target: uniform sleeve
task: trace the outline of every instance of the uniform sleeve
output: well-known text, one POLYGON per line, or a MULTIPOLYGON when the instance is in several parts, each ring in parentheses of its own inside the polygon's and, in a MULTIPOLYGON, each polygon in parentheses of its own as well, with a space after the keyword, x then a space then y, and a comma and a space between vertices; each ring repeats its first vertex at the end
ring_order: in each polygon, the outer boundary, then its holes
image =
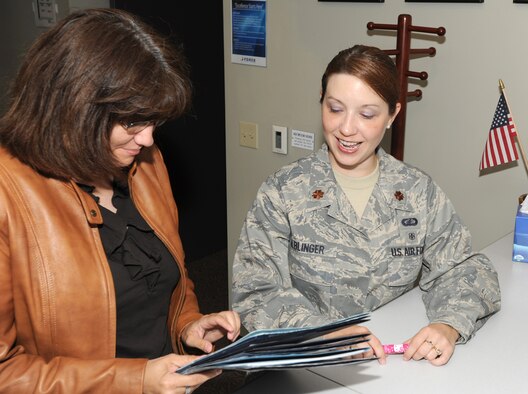
POLYGON ((258 329, 315 325, 320 325, 327 321, 309 301, 292 284, 289 270, 288 259, 290 232, 287 210, 287 204, 281 197, 279 186, 274 178, 270 177, 261 187, 243 225, 233 263, 232 284, 233 309, 240 314, 243 325, 250 331, 258 329))
POLYGON ((490 316, 500 310, 501 298, 497 272, 486 256, 472 251, 471 238, 468 229, 464 226, 449 200, 440 188, 432 181, 427 190, 427 206, 429 210, 427 216, 427 232, 424 253, 424 269, 420 283, 421 289, 425 291, 423 297, 428 317, 431 322, 439 322, 448 324, 457 330, 460 335, 459 343, 468 341, 490 316))

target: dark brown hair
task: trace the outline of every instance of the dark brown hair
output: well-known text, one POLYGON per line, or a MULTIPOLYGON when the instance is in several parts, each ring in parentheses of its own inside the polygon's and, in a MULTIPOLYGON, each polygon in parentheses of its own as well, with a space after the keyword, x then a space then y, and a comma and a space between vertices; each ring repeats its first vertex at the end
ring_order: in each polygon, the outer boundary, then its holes
POLYGON ((13 155, 44 175, 63 180, 71 179, 88 183, 98 180, 119 177, 124 173, 110 151, 109 139, 112 128, 118 121, 135 120, 162 121, 180 116, 190 108, 191 94, 188 65, 182 51, 136 17, 124 11, 113 9, 92 9, 72 13, 38 38, 29 50, 10 91, 10 106, 0 121, 0 143, 13 155))
POLYGON ((329 77, 334 74, 347 74, 352 75, 358 78, 368 85, 388 104, 390 114, 394 114, 399 98, 399 89, 397 69, 393 61, 388 55, 378 48, 369 46, 359 45, 340 51, 329 63, 322 77, 322 84, 321 103, 325 95, 329 77))

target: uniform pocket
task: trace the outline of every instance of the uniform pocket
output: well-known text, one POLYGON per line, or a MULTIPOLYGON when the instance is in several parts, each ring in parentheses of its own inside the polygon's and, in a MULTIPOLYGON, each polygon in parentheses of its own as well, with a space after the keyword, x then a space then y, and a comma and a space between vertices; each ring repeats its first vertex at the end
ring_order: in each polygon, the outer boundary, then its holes
POLYGON ((291 277, 292 285, 303 294, 305 298, 309 300, 310 302, 321 314, 328 315, 330 308, 332 293, 335 293, 335 286, 312 282, 296 276, 292 274, 291 277))
POLYGON ((416 256, 406 256, 393 258, 389 263, 388 270, 389 278, 388 280, 389 286, 409 286, 413 287, 418 282, 420 275, 422 264, 422 255, 416 256))
POLYGON ((297 289, 323 314, 328 313, 332 295, 336 293, 334 274, 335 254, 326 255, 303 253, 291 249, 289 258, 290 274, 292 285, 297 289))

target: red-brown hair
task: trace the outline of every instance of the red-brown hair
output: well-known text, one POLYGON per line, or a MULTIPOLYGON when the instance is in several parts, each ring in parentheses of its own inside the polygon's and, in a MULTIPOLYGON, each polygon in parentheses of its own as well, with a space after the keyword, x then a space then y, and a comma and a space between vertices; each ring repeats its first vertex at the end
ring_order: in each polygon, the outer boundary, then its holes
POLYGON ((384 52, 378 48, 370 46, 358 45, 353 46, 353 47, 340 51, 329 63, 322 77, 322 86, 321 103, 325 95, 329 77, 334 74, 345 74, 352 75, 358 78, 368 85, 388 104, 390 114, 394 114, 399 98, 399 89, 397 69, 392 59, 384 52))

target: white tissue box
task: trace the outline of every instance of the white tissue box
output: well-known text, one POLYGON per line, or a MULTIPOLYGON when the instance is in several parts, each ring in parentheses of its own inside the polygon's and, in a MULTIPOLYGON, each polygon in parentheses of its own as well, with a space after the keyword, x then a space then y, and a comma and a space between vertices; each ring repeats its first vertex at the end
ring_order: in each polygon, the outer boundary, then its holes
POLYGON ((513 243, 513 261, 519 262, 523 262, 528 263, 528 214, 520 212, 521 205, 519 205, 516 216, 515 223, 515 227, 513 243))

